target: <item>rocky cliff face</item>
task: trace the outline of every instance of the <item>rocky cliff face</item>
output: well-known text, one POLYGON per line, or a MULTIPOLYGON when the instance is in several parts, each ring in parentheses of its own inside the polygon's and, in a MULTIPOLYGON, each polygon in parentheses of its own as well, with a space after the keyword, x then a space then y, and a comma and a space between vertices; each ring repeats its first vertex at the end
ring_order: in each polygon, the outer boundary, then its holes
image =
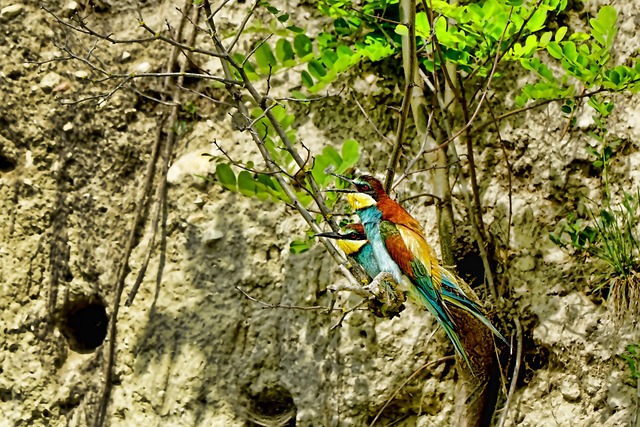
MULTIPOLYGON (((342 309, 358 305, 358 296, 327 292, 327 285, 344 280, 321 246, 299 255, 289 254, 288 243, 305 231, 303 223, 290 208, 244 197, 196 177, 213 170, 206 156, 214 138, 234 155, 245 155, 249 138, 234 131, 226 108, 197 100, 198 114, 188 119, 169 171, 166 207, 153 190, 127 264, 122 265, 157 134, 171 126, 159 119, 164 107, 131 92, 117 92, 106 102, 60 103, 110 92, 111 82, 89 84, 87 70, 77 61, 63 61, 53 42, 65 43, 65 34, 38 2, 16 3, 0 0, 0 289, 0 425, 33 426, 88 425, 100 404, 109 349, 108 319, 113 311, 119 271, 127 270, 117 323, 113 387, 106 418, 109 425, 223 426, 264 425, 335 426, 368 425, 379 412, 382 425, 449 426, 454 409, 455 372, 447 340, 428 314, 411 305, 395 320, 378 319, 365 310, 354 311, 340 322, 342 309), (123 304, 139 276, 144 278, 131 307, 123 304), (153 218, 167 219, 154 237, 153 218), (143 277, 139 275, 150 250, 149 264, 143 277)), ((548 233, 582 190, 598 186, 585 167, 591 113, 586 110, 577 117, 577 127, 558 141, 565 124, 555 105, 502 122, 501 137, 510 144, 513 173, 513 221, 507 277, 510 315, 521 318, 525 346, 519 383, 506 425, 623 426, 635 421, 638 393, 619 355, 628 344, 640 342, 634 319, 614 325, 603 302, 587 295, 592 267, 577 264, 548 240, 548 233)), ((312 150, 353 137, 366 148, 361 167, 375 172, 386 151, 351 99, 328 98, 301 108, 296 122, 299 138, 312 150)), ((489 132, 477 137, 485 220, 504 248, 507 244, 508 180, 503 151, 489 132)), ((627 142, 629 154, 613 163, 616 182, 621 187, 638 185, 640 97, 618 97, 610 134, 627 142)), ((98 50, 109 66, 120 69, 161 70, 168 52, 157 45, 104 45, 98 50)), ((383 103, 400 95, 392 78, 377 81, 367 69, 350 83, 359 90, 372 117, 385 131, 395 126, 383 103)), ((102 31, 130 35, 136 33, 135 7, 108 1, 92 19, 102 31)), ((640 45, 635 25, 640 19, 640 5, 633 1, 618 1, 621 24, 617 55, 635 55, 640 45)), ((158 6, 144 5, 145 20, 155 27, 177 18, 172 1, 158 6)), ((435 246, 434 208, 417 202, 409 208, 425 223, 435 246)), ((61 17, 81 6, 48 4, 61 17)), ((509 337, 514 326, 500 325, 509 337)), ((159 87, 149 82, 148 93, 159 87)))

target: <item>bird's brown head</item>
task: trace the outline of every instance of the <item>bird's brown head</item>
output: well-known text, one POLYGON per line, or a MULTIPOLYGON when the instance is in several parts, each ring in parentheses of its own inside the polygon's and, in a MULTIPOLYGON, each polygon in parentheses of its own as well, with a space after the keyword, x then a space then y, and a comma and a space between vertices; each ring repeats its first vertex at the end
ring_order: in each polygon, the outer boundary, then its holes
POLYGON ((379 200, 387 195, 381 182, 372 176, 368 175, 363 175, 357 178, 352 179, 335 173, 334 175, 354 186, 356 191, 346 191, 348 202, 355 211, 376 205, 379 200))

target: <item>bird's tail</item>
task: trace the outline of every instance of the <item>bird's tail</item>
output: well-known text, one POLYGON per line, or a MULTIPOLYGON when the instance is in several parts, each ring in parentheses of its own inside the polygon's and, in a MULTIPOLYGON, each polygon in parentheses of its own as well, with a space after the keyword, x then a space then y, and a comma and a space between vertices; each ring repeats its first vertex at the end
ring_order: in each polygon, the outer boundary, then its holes
POLYGON ((500 339, 508 345, 509 344, 505 337, 497 330, 485 316, 481 307, 467 296, 460 287, 455 276, 443 268, 441 270, 441 286, 442 296, 446 304, 448 304, 469 312, 479 320, 486 326, 500 339))
POLYGON ((442 301, 432 301, 432 299, 423 288, 419 286, 414 286, 412 290, 418 300, 433 314, 437 321, 442 327, 453 345, 456 351, 464 360, 469 368, 470 371, 473 372, 468 356, 461 342, 457 332, 456 327, 446 306, 442 301))

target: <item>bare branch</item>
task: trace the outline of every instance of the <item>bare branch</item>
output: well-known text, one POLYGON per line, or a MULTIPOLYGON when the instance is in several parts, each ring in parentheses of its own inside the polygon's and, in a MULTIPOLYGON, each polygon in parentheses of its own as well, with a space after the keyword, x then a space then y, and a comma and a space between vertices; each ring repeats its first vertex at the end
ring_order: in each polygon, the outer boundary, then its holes
POLYGON ((241 293, 249 300, 259 304, 265 308, 274 309, 278 308, 287 309, 293 309, 309 311, 321 310, 326 311, 326 310, 339 311, 343 310, 340 308, 334 308, 322 306, 300 306, 294 305, 274 304, 265 302, 258 299, 252 296, 238 286, 234 287, 241 293))
POLYGON ((387 164, 384 186, 387 193, 391 191, 394 180, 395 173, 398 163, 403 151, 404 138, 406 123, 411 108, 413 91, 416 88, 414 83, 417 64, 415 31, 416 9, 415 0, 408 0, 408 4, 401 8, 401 12, 403 16, 403 23, 408 29, 408 34, 402 36, 403 61, 405 80, 405 88, 401 112, 401 116, 399 121, 393 150, 387 164))
MULTIPOLYGON (((128 260, 134 247, 143 212, 148 200, 156 169, 156 162, 160 151, 161 127, 159 125, 152 155, 148 163, 142 192, 139 199, 128 236, 124 254, 117 272, 117 277, 114 289, 115 295, 109 323, 109 337, 104 365, 104 381, 100 396, 99 406, 94 424, 95 427, 102 427, 105 421, 108 404, 111 395, 113 370, 116 363, 116 351, 117 319, 125 284, 125 280, 129 272, 128 267, 128 260)), ((166 154, 162 172, 163 178, 160 185, 163 189, 158 189, 158 193, 162 195, 166 185, 166 175, 175 134, 171 131, 166 148, 166 154)), ((167 69, 172 69, 178 57, 178 49, 174 48, 167 64, 167 69)), ((178 105, 172 107, 171 119, 176 120, 178 105)), ((178 35, 182 32, 185 19, 181 19, 178 31, 178 35)), ((170 85, 171 81, 168 77, 165 81, 165 86, 170 85)), ((189 8, 190 0, 185 0, 185 8, 189 8)), ((128 297, 132 302, 135 292, 128 297)), ((147 250, 151 251, 153 240, 147 250)), ((175 97, 180 93, 176 88, 175 97)))
POLYGON ((366 298, 350 309, 345 309, 347 310, 342 309, 343 313, 341 317, 337 323, 332 326, 329 330, 330 332, 342 326, 342 323, 348 315, 354 312, 368 302, 366 298))
POLYGON ((152 35, 151 37, 132 39, 121 39, 115 38, 110 34, 103 34, 96 31, 89 27, 80 19, 77 26, 63 20, 50 10, 44 7, 41 8, 52 16, 56 21, 61 24, 76 32, 94 36, 107 41, 113 44, 131 44, 140 43, 142 44, 159 40, 190 52, 200 53, 208 56, 217 57, 221 57, 221 54, 217 52, 198 48, 181 43, 171 37, 167 37, 154 30, 146 24, 141 18, 138 25, 143 28, 152 35))
MULTIPOLYGON (((246 88, 257 103, 265 108, 266 98, 260 95, 251 83, 242 66, 232 59, 217 36, 215 24, 211 18, 207 20, 212 39, 223 60, 221 60, 223 70, 228 79, 232 76, 231 67, 235 68, 240 75, 246 88)), ((310 213, 300 202, 290 184, 281 173, 276 173, 274 176, 287 196, 292 202, 293 206, 301 215, 310 227, 319 234, 321 230, 310 213)), ((367 298, 370 294, 364 290, 352 273, 346 267, 347 261, 344 257, 328 239, 322 237, 321 241, 353 287, 353 291, 367 298)), ((305 166, 305 162, 296 150, 270 109, 265 114, 288 151, 302 170, 305 166)), ((310 193, 324 217, 334 231, 338 231, 339 227, 332 217, 315 181, 311 175, 306 173, 307 181, 311 188, 310 193)), ((273 159, 257 129, 253 126, 248 129, 264 160, 268 170, 275 172, 279 170, 276 163, 273 159)), ((236 85, 227 85, 227 89, 236 101, 238 110, 247 118, 249 114, 236 85)), ((205 6, 210 8, 209 0, 205 0, 205 6)))
POLYGON ((522 328, 518 316, 514 317, 514 321, 516 328, 516 341, 517 339, 516 357, 514 369, 507 396, 507 398, 497 425, 497 427, 503 427, 505 423, 510 407, 511 401, 515 392, 521 363, 522 355, 523 338, 522 335, 522 328))
POLYGON ((431 127, 433 116, 433 110, 429 114, 428 119, 427 128, 423 136, 421 146, 415 156, 410 160, 401 176, 396 180, 392 187, 393 189, 403 181, 409 175, 411 170, 422 156, 425 153, 427 145, 431 142, 429 140, 431 137, 429 132, 431 127))
POLYGON ((379 129, 373 122, 358 100, 354 90, 351 92, 352 96, 356 104, 367 121, 382 140, 388 144, 393 146, 393 141, 383 134, 379 129))
MULTIPOLYGON (((507 169, 508 185, 508 206, 507 227, 505 241, 505 249, 502 259, 503 270, 508 271, 509 260, 510 242, 513 212, 513 202, 512 198, 513 188, 512 182, 513 176, 513 172, 509 158, 509 154, 507 150, 506 144, 502 137, 498 124, 491 108, 489 108, 489 112, 494 119, 496 130, 504 157, 507 169)), ((501 291, 505 291, 506 285, 508 278, 508 274, 502 274, 501 291)))
POLYGON ((209 101, 218 104, 223 105, 227 107, 233 107, 235 106, 231 104, 211 97, 199 91, 197 91, 180 85, 176 87, 178 87, 182 90, 192 93, 209 101))
POLYGON ((420 373, 424 370, 431 367, 439 365, 441 363, 452 360, 456 360, 454 356, 446 356, 426 363, 411 374, 394 392, 389 398, 378 412, 369 426, 372 427, 375 425, 385 408, 389 405, 401 390, 412 380, 420 373))
POLYGON ((240 169, 245 170, 249 172, 254 174, 273 175, 281 172, 279 171, 259 171, 255 169, 249 168, 245 166, 241 163, 235 160, 218 144, 217 140, 214 139, 212 143, 216 146, 216 147, 223 155, 227 160, 240 169))
POLYGON ((260 0, 256 0, 245 17, 229 46, 226 49, 227 52, 230 53, 232 52, 236 44, 243 32, 249 20, 260 3, 260 0))

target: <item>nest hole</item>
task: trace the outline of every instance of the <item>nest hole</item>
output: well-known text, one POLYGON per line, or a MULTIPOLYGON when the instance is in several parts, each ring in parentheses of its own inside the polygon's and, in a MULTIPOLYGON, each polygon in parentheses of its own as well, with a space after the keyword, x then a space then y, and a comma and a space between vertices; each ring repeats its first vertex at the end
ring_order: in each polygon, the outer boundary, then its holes
POLYGON ((259 393, 250 397, 250 401, 248 410, 249 426, 265 426, 294 427, 296 424, 297 409, 292 396, 290 392, 281 386, 266 388, 259 393))
POLYGON ((81 295, 69 301, 65 305, 59 318, 59 329, 65 337, 71 350, 81 353, 89 353, 95 351, 104 341, 107 335, 107 329, 109 321, 104 301, 98 295, 81 295))
POLYGON ((16 160, 2 153, 0 153, 0 172, 6 173, 12 171, 16 168, 17 164, 16 160))

